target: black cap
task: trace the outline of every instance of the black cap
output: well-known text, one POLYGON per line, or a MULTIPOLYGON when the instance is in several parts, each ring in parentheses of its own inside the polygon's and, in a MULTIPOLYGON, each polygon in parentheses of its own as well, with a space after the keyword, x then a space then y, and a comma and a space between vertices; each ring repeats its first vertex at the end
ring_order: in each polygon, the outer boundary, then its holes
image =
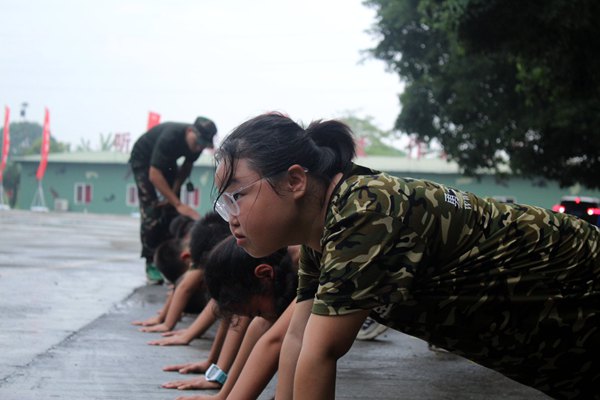
POLYGON ((207 118, 203 117, 197 117, 193 125, 199 134, 197 140, 198 144, 205 145, 209 143, 212 147, 213 136, 218 132, 216 126, 213 121, 207 118))

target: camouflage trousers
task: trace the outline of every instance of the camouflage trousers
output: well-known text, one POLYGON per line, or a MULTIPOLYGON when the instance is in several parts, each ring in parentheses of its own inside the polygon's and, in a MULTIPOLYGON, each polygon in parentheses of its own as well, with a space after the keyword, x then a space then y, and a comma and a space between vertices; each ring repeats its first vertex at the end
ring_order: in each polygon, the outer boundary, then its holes
MULTIPOLYGON (((141 257, 146 259, 150 263, 153 259, 155 249, 163 242, 171 238, 169 227, 170 223, 178 214, 174 207, 167 203, 159 201, 156 190, 149 178, 148 168, 134 168, 133 173, 138 192, 138 198, 141 218, 140 231, 140 237, 142 246, 141 257)), ((172 187, 172 182, 167 181, 172 187)))

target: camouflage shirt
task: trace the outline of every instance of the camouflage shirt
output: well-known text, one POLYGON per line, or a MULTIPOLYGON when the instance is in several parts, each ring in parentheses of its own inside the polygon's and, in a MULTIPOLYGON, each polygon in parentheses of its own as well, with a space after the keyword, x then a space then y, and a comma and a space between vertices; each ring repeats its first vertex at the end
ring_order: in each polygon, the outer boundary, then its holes
POLYGON ((332 195, 321 240, 321 254, 303 246, 300 263, 298 301, 314 298, 313 313, 323 315, 343 315, 362 309, 372 309, 371 316, 381 323, 454 352, 558 398, 575 398, 583 393, 599 393, 599 363, 590 354, 600 354, 599 310, 600 233, 598 228, 574 217, 531 206, 501 203, 428 181, 395 177, 355 165, 353 171, 345 176, 332 195))

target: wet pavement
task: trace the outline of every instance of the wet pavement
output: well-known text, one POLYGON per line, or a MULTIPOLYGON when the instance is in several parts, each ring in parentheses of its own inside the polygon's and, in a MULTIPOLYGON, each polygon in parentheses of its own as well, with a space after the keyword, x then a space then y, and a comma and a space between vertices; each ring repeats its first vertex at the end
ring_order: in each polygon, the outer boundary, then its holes
MULTIPOLYGON (((160 370, 164 365, 203 360, 209 352, 214 329, 188 346, 166 347, 147 346, 146 342, 160 335, 139 332, 130 322, 153 315, 163 303, 166 287, 144 285, 143 264, 139 258, 138 220, 128 217, 65 213, 38 213, 12 210, 0 212, 0 399, 173 399, 178 396, 204 393, 200 391, 177 391, 159 388, 162 382, 189 377, 160 370)), ((388 330, 375 341, 357 343, 338 363, 337 399, 344 399, 510 399, 535 400, 549 397, 516 383, 494 372, 452 355, 430 351, 422 341, 388 330)), ((274 379, 259 399, 270 399, 273 395, 274 379)), ((192 321, 189 315, 177 327, 183 327, 192 321)))

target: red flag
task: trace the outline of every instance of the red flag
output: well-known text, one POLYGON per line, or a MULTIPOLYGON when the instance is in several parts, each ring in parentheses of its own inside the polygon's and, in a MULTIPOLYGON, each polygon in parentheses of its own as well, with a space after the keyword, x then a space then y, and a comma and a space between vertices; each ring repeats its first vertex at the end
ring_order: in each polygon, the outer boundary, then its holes
POLYGON ((160 114, 153 112, 149 112, 148 121, 147 130, 149 130, 160 123, 160 114))
POLYGON ((41 181, 45 173, 48 157, 50 146, 50 140, 49 117, 49 112, 47 108, 45 108, 45 112, 43 130, 42 136, 41 157, 39 166, 36 175, 37 180, 41 181))
POLYGON ((10 111, 9 107, 5 106, 5 113, 3 133, 3 143, 1 160, 0 165, 0 183, 3 179, 3 172, 5 168, 7 162, 10 146, 9 123, 9 117, 10 111))

